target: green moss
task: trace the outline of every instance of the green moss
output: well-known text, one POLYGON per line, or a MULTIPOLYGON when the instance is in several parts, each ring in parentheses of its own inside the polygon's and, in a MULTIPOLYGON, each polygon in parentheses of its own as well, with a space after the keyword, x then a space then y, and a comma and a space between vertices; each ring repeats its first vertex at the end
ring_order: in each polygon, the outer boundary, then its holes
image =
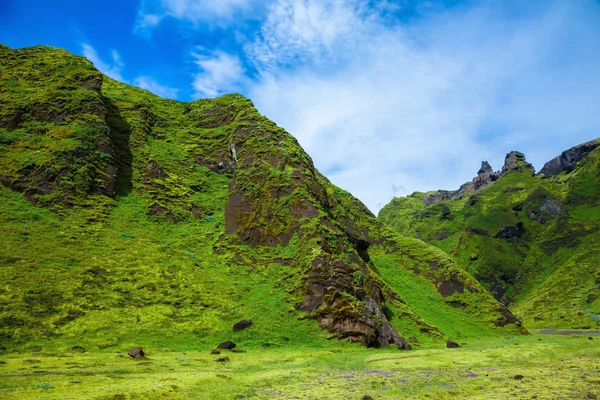
MULTIPOLYGON (((102 76, 88 61, 58 49, 37 47, 17 50, 1 48, 0 79, 3 106, 0 112, 1 222, 5 233, 0 237, 0 260, 7 260, 0 277, 0 338, 15 345, 39 338, 104 350, 141 340, 153 346, 204 349, 229 338, 244 347, 258 348, 265 342, 283 346, 341 346, 326 339, 349 336, 335 324, 360 324, 371 345, 387 326, 386 314, 404 337, 420 337, 424 346, 441 346, 444 333, 455 334, 454 325, 481 318, 488 322, 502 317, 499 306, 483 292, 454 297, 473 306, 481 302, 486 317, 451 309, 441 324, 433 313, 424 312, 422 295, 405 294, 411 287, 397 284, 388 272, 397 260, 374 257, 378 243, 386 252, 401 254, 400 261, 418 264, 443 254, 432 247, 404 243, 378 221, 362 203, 324 178, 293 137, 257 112, 250 100, 236 94, 186 103, 166 99, 102 76), (311 292, 313 282, 335 289, 322 305, 306 313, 295 310, 311 292), (232 332, 232 324, 247 317, 255 322, 249 330, 232 332), (334 321, 328 332, 318 326, 325 319, 334 321), (373 299, 376 312, 365 305, 373 299)), ((438 298, 433 276, 423 278, 417 292, 434 296, 445 311, 449 306, 438 298)), ((446 259, 445 270, 466 285, 477 284, 468 274, 446 259)), ((445 223, 454 226, 460 208, 449 206, 435 211, 445 223)), ((498 329, 481 323, 481 332, 492 333, 498 329)))
POLYGON ((595 308, 586 308, 581 300, 594 291, 592 276, 597 276, 599 266, 593 244, 597 239, 600 200, 600 152, 596 150, 586 156, 572 173, 564 172, 550 179, 524 172, 514 172, 504 175, 497 181, 466 199, 446 200, 438 204, 425 207, 422 194, 417 193, 404 198, 395 199, 381 210, 380 217, 384 222, 402 234, 419 238, 443 250, 494 293, 498 299, 511 304, 511 308, 523 319, 528 327, 567 327, 596 326, 595 308), (502 238, 502 227, 512 227, 520 233, 518 240, 502 238), (439 217, 451 214, 452 219, 439 217))

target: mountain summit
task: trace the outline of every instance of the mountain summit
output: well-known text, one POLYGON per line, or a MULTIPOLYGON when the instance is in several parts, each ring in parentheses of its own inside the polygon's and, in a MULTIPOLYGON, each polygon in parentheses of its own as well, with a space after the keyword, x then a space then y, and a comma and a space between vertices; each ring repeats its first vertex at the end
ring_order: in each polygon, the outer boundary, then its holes
POLYGON ((4 231, 0 241, 1 278, 0 335, 4 341, 21 342, 45 336, 91 343, 102 348, 143 339, 160 343, 184 340, 208 347, 228 338, 253 346, 265 343, 325 344, 324 339, 337 338, 375 347, 393 345, 405 350, 416 344, 443 345, 448 337, 495 334, 497 328, 518 332, 519 321, 449 257, 435 247, 418 240, 404 238, 384 226, 359 200, 331 184, 314 166, 312 161, 293 137, 257 112, 251 101, 237 94, 185 103, 162 98, 103 76, 89 61, 60 49, 39 46, 16 50, 0 47, 0 197, 0 220, 4 231), (245 318, 253 321, 248 329, 232 331, 232 325, 245 318))

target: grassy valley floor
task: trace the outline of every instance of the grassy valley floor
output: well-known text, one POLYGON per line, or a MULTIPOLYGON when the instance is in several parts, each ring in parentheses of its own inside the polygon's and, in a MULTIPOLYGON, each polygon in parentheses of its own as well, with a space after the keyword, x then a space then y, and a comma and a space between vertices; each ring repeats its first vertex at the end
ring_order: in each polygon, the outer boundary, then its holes
POLYGON ((596 332, 577 334, 561 335, 534 334, 522 337, 509 336, 483 340, 471 339, 460 349, 441 348, 410 351, 376 350, 346 346, 319 349, 283 347, 249 348, 243 354, 222 350, 220 355, 213 355, 208 351, 177 351, 164 348, 146 348, 146 357, 136 360, 127 356, 128 348, 89 352, 76 352, 69 348, 29 348, 0 354, 0 399, 207 399, 274 398, 297 399, 362 399, 366 394, 375 399, 421 398, 426 399, 504 399, 511 398, 534 399, 593 399, 600 395, 600 337, 596 332), (217 362, 218 357, 229 357, 229 362, 217 362))

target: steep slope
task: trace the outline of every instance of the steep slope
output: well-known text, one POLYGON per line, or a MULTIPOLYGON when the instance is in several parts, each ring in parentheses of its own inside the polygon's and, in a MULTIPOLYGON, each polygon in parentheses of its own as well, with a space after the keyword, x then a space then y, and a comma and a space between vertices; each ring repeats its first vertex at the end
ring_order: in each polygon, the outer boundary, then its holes
POLYGON ((315 169, 312 161, 292 136, 259 114, 249 100, 237 95, 185 103, 167 100, 103 76, 87 60, 58 49, 40 46, 16 50, 0 47, 0 183, 0 222, 5 232, 0 239, 0 336, 13 344, 43 337, 90 343, 102 347, 143 340, 169 346, 182 342, 186 346, 209 347, 228 337, 251 347, 267 342, 279 344, 316 345, 331 337, 372 346, 397 345, 401 349, 411 348, 403 336, 416 343, 441 344, 446 336, 494 335, 498 328, 518 332, 518 321, 472 278, 431 246, 400 237, 383 226, 357 199, 333 185, 315 169), (245 317, 255 322, 247 331, 231 332, 231 325, 245 317), (424 310, 428 307, 439 307, 439 313, 424 310))
POLYGON ((600 278, 600 139, 571 148, 547 163, 537 175, 521 153, 513 152, 508 154, 502 172, 494 172, 485 161, 476 177, 457 191, 441 191, 426 193, 416 193, 404 198, 395 198, 378 214, 382 221, 404 235, 416 237, 436 246, 450 255, 494 294, 497 299, 511 304, 511 309, 521 316, 528 327, 577 327, 596 326, 600 320, 599 284, 600 278))

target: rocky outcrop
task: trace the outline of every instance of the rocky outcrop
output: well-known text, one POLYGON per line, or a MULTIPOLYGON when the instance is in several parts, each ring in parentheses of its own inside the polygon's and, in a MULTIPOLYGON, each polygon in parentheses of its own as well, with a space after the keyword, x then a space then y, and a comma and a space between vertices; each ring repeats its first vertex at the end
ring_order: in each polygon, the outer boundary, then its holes
POLYGON ((504 165, 502 168, 502 175, 514 172, 519 172, 530 171, 533 175, 535 172, 533 165, 526 161, 525 155, 523 153, 516 151, 512 151, 506 155, 504 165))
POLYGON ((439 190, 431 194, 424 196, 423 200, 426 207, 432 205, 437 204, 445 200, 457 200, 462 198, 466 195, 477 191, 488 186, 500 177, 500 173, 494 172, 490 164, 486 161, 482 161, 481 167, 476 176, 473 180, 462 185, 459 189, 455 191, 439 190))
POLYGON ((438 190, 438 191, 432 194, 425 196, 423 199, 425 206, 429 206, 431 205, 440 203, 442 201, 452 199, 456 191, 438 190))
POLYGON ((597 139, 574 147, 563 152, 555 158, 545 163, 543 168, 539 171, 538 175, 542 175, 547 178, 551 177, 565 171, 570 172, 576 168, 578 162, 582 160, 585 156, 598 147, 600 143, 597 139))

